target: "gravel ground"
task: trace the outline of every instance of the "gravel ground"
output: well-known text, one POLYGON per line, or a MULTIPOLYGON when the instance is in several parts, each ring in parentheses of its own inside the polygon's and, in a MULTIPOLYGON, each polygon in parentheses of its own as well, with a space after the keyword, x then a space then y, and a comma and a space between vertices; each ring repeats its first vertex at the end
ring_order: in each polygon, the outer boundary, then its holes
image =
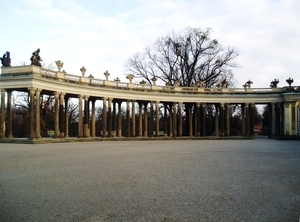
POLYGON ((300 141, 282 141, 259 138, 254 140, 198 140, 148 141, 112 141, 31 145, 27 144, 0 144, 0 221, 158 221, 299 221, 300 211, 300 141))

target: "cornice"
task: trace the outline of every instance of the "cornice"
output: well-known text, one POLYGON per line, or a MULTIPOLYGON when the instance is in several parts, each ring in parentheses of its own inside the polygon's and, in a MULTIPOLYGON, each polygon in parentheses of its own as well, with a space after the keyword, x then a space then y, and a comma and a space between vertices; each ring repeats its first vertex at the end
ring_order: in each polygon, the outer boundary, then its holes
MULTIPOLYGON (((110 97, 118 99, 129 99, 167 101, 190 102, 199 102, 214 103, 219 100, 222 102, 240 103, 245 102, 263 103, 274 102, 282 102, 288 100, 286 98, 299 100, 300 92, 261 92, 257 93, 251 92, 199 92, 188 93, 174 92, 164 92, 158 91, 117 88, 100 86, 91 86, 87 84, 78 84, 47 78, 41 76, 30 75, 14 76, 1 76, 0 81, 0 88, 2 84, 4 89, 7 82, 15 83, 17 90, 19 81, 22 88, 26 87, 24 81, 31 81, 27 87, 36 87, 51 91, 57 91, 72 94, 79 94, 90 95, 94 97, 110 97)), ((12 83, 8 88, 12 88, 12 83)))

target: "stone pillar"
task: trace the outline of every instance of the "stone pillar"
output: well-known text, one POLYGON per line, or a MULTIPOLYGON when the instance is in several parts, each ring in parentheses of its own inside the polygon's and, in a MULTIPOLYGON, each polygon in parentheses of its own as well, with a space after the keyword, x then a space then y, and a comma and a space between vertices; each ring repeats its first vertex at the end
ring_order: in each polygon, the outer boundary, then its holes
POLYGON ((83 129, 83 135, 84 137, 88 137, 90 136, 89 133, 89 96, 85 95, 84 98, 84 114, 83 129))
POLYGON ((182 137, 182 129, 183 125, 182 118, 182 107, 183 103, 181 102, 179 102, 178 107, 179 119, 178 128, 179 126, 178 132, 178 136, 181 137, 182 137))
POLYGON ((224 136, 225 135, 224 130, 224 112, 225 104, 223 103, 221 103, 219 107, 220 125, 219 123, 220 135, 220 136, 224 136))
POLYGON ((117 101, 113 100, 113 112, 112 117, 113 115, 112 120, 112 126, 113 136, 117 136, 117 132, 115 131, 117 131, 116 124, 117 120, 116 122, 116 102, 117 101))
POLYGON ((219 105, 217 104, 215 104, 215 136, 218 137, 219 135, 219 117, 218 113, 219 109, 219 105))
POLYGON ((12 104, 11 100, 12 90, 7 90, 7 138, 12 138, 12 104))
POLYGON ((105 137, 107 136, 107 106, 106 101, 107 103, 107 98, 104 97, 103 99, 103 103, 102 118, 102 136, 105 137))
POLYGON ((91 100, 92 104, 92 109, 91 124, 91 137, 96 137, 96 121, 95 112, 96 112, 95 108, 95 104, 96 100, 94 99, 91 100))
POLYGON ((201 105, 198 101, 196 104, 197 109, 196 112, 196 117, 198 118, 195 118, 195 129, 196 133, 195 131, 195 136, 200 137, 201 133, 200 132, 200 127, 201 129, 200 124, 201 124, 200 117, 200 105, 201 105))
POLYGON ((135 102, 133 99, 132 104, 132 119, 131 132, 131 136, 134 137, 136 136, 136 119, 135 106, 135 102))
POLYGON ((170 104, 169 119, 169 125, 170 129, 169 134, 170 137, 173 137, 173 108, 172 104, 170 104))
POLYGON ((112 98, 109 98, 108 101, 108 136, 111 137, 112 137, 112 98))
POLYGON ((206 104, 204 103, 202 103, 202 136, 205 137, 206 135, 206 104))
POLYGON ((241 104, 241 105, 242 121, 241 119, 242 123, 242 135, 245 136, 246 136, 245 120, 246 119, 245 116, 245 104, 241 104))
POLYGON ((59 92, 55 92, 54 94, 55 100, 55 112, 54 127, 54 137, 57 138, 58 138, 60 134, 59 133, 59 97, 60 93, 59 92))
POLYGON ((168 131, 167 128, 168 130, 167 125, 168 127, 167 120, 168 118, 167 113, 167 104, 165 103, 163 104, 164 108, 164 135, 167 136, 168 135, 168 131))
POLYGON ((60 136, 61 138, 64 137, 64 115, 63 111, 64 111, 63 105, 64 107, 64 99, 65 93, 61 93, 60 95, 59 102, 59 126, 60 136))
POLYGON ((226 127, 226 131, 225 134, 226 136, 230 136, 230 104, 226 104, 226 115, 225 113, 226 117, 226 125, 225 123, 226 127))
POLYGON ((189 114, 189 136, 191 136, 192 138, 193 134, 193 116, 192 109, 192 105, 190 105, 188 110, 189 114))
POLYGON ((142 120, 143 122, 142 111, 142 104, 143 106, 142 102, 139 102, 139 136, 143 136, 143 127, 142 120))
POLYGON ((130 123, 131 125, 130 116, 130 100, 127 100, 126 107, 126 114, 127 128, 126 136, 129 137, 130 137, 130 123))
POLYGON ((150 116, 149 131, 149 136, 152 137, 153 135, 153 125, 154 121, 152 120, 154 120, 154 116, 153 111, 154 101, 150 101, 150 116))
POLYGON ((147 108, 148 102, 145 102, 144 105, 144 136, 147 137, 148 137, 148 115, 147 108))
POLYGON ((1 106, 0 121, 0 138, 4 138, 6 137, 5 134, 5 89, 1 89, 1 106))
POLYGON ((36 114, 35 119, 35 124, 36 122, 35 131, 35 135, 36 139, 41 139, 41 135, 40 128, 41 122, 40 115, 41 117, 40 108, 40 97, 41 89, 36 89, 36 104, 35 111, 36 109, 35 116, 36 114))
POLYGON ((250 111, 249 114, 250 112, 250 136, 254 136, 254 112, 255 104, 251 103, 249 107, 250 111))
POLYGON ((69 136, 69 107, 68 105, 69 97, 65 97, 65 138, 68 138, 69 136))
POLYGON ((175 101, 173 104, 173 119, 172 117, 173 121, 173 136, 176 137, 177 137, 177 104, 175 101))
POLYGON ((83 137, 83 111, 82 104, 83 106, 82 101, 83 103, 82 99, 83 101, 83 95, 79 95, 79 118, 78 122, 79 120, 78 125, 78 137, 81 137, 79 138, 83 137))
POLYGON ((159 135, 159 103, 160 102, 156 101, 156 111, 155 124, 156 122, 155 133, 156 131, 155 136, 158 137, 159 135))
POLYGON ((250 135, 250 110, 251 104, 247 103, 245 104, 246 112, 246 125, 245 123, 246 127, 246 131, 245 129, 246 133, 246 136, 249 137, 250 135))
POLYGON ((118 137, 122 137, 122 113, 121 106, 122 102, 120 100, 118 103, 118 137))
POLYGON ((33 88, 29 88, 30 98, 30 108, 29 106, 30 114, 30 138, 31 140, 35 139, 35 113, 34 106, 35 100, 34 102, 35 93, 35 89, 33 88))
POLYGON ((276 116, 275 105, 277 105, 273 102, 272 104, 271 102, 271 138, 274 138, 276 133, 275 132, 275 128, 276 116))

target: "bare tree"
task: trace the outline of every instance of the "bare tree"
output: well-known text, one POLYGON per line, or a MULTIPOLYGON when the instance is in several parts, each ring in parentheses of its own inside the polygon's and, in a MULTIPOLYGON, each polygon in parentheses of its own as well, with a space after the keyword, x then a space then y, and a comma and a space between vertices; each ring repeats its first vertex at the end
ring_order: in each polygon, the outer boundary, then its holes
POLYGON ((150 85, 153 77, 167 84, 172 85, 189 86, 198 85, 200 81, 204 81, 204 87, 212 87, 223 82, 231 83, 233 76, 231 68, 237 67, 237 65, 234 61, 238 54, 234 48, 228 48, 224 49, 218 42, 217 40, 210 38, 211 33, 211 29, 207 29, 204 31, 198 28, 188 28, 182 33, 173 33, 164 37, 158 38, 152 47, 148 47, 142 52, 136 53, 126 61, 125 68, 132 73, 138 78, 144 78, 150 85))

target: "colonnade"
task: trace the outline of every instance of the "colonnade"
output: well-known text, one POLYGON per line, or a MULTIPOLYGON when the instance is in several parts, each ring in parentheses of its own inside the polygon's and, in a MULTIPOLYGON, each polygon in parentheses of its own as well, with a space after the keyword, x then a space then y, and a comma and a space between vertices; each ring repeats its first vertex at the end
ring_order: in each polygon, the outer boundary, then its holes
MULTIPOLYGON (((97 98, 86 95, 73 95, 62 92, 53 92, 55 108, 54 127, 54 137, 59 138, 65 138, 69 137, 69 116, 68 103, 71 98, 78 98, 79 102, 78 111, 79 115, 78 120, 78 137, 95 137, 99 136, 104 137, 152 137, 157 136, 180 137, 184 136, 197 137, 207 137, 206 124, 207 119, 206 106, 213 106, 214 114, 214 132, 213 136, 219 137, 226 136, 230 136, 230 112, 231 104, 227 103, 192 103, 151 101, 125 100, 115 98, 101 97, 97 98), (102 101, 102 118, 101 125, 96 126, 96 108, 95 103, 100 100, 102 101), (96 127, 102 128, 102 135, 96 135, 96 127), (122 104, 126 106, 126 116, 122 115, 122 104), (122 127, 125 122, 126 126, 122 127)), ((42 89, 30 87, 28 90, 30 118, 30 139, 41 139, 41 125, 40 96, 44 93, 42 89)), ((1 89, 1 104, 0 133, 1 137, 12 138, 12 104, 11 98, 12 90, 1 89)), ((254 135, 253 109, 255 105, 254 103, 241 104, 242 118, 242 135, 249 137, 254 135)), ((278 127, 276 127, 277 109, 274 108, 272 118, 274 122, 272 132, 276 134, 278 127)), ((272 104, 273 108, 277 104, 272 104)))

